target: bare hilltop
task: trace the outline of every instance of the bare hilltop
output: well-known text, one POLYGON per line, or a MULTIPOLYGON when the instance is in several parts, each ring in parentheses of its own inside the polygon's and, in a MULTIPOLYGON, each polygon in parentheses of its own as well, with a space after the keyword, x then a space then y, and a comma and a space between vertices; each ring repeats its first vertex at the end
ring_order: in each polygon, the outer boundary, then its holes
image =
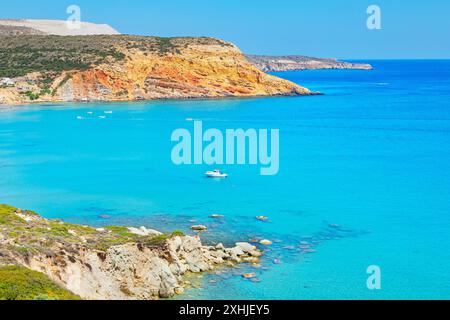
POLYGON ((117 30, 106 24, 97 24, 85 22, 80 22, 80 27, 76 29, 67 28, 67 22, 62 20, 42 20, 24 19, 20 20, 8 19, 2 19, 0 22, 0 35, 55 35, 66 36, 89 35, 115 35, 120 34, 117 30))

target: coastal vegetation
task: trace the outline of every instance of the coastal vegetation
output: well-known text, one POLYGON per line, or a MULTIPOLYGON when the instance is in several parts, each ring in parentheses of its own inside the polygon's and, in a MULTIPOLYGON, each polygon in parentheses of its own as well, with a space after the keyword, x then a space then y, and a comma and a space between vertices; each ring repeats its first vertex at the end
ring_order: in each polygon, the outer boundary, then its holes
POLYGON ((91 249, 101 250, 105 250, 114 245, 118 245, 133 242, 146 246, 154 247, 163 245, 165 241, 173 237, 184 235, 182 231, 175 231, 171 233, 154 235, 150 234, 145 236, 134 233, 128 227, 120 226, 110 226, 98 229, 88 226, 84 226, 65 222, 58 220, 50 220, 44 219, 34 212, 27 210, 22 210, 6 205, 0 205, 0 234, 6 235, 9 239, 9 248, 22 255, 35 252, 44 252, 50 248, 56 243, 63 242, 75 245, 80 242, 81 237, 85 246, 91 249))
POLYGON ((24 35, 22 36, 2 36, 0 43, 0 77, 18 77, 34 72, 52 73, 73 70, 83 71, 88 69, 92 66, 125 60, 126 56, 122 51, 136 49, 143 51, 153 52, 163 55, 170 53, 180 53, 179 48, 189 44, 205 45, 210 44, 219 44, 225 46, 231 45, 221 40, 209 38, 174 38, 110 35, 78 36, 32 35, 24 35))
POLYGON ((110 61, 115 61, 125 59, 124 55, 117 51, 112 40, 105 37, 72 37, 50 36, 22 36, 10 37, 1 37, 0 46, 0 77, 16 77, 25 75, 34 72, 58 72, 72 70, 86 70, 92 65, 96 65, 110 61))
POLYGON ((51 280, 43 274, 20 266, 12 265, 0 267, 0 300, 79 300, 80 297, 63 288, 51 280))

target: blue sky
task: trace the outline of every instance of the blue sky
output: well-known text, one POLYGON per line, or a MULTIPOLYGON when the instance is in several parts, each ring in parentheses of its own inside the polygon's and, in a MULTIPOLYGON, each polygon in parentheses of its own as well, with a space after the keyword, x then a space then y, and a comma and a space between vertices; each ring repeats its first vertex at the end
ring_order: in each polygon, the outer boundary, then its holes
POLYGON ((300 54, 347 59, 392 58, 450 58, 450 1, 446 0, 285 0, 230 0, 226 1, 212 0, 175 0, 169 1, 133 0, 39 0, 18 0, 14 1, 2 1, 0 18, 67 19, 66 9, 68 5, 75 4, 81 7, 83 21, 110 24, 122 33, 165 36, 212 36, 236 43, 244 52, 262 54, 300 54), (366 8, 372 4, 379 5, 382 11, 382 30, 369 30, 366 26, 366 8))

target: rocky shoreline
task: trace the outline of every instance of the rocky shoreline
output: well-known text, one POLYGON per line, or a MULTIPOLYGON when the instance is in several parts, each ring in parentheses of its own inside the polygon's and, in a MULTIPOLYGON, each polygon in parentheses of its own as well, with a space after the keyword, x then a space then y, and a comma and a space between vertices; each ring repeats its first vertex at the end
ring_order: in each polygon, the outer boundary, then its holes
POLYGON ((84 299, 101 300, 146 300, 171 297, 183 293, 189 282, 184 280, 187 274, 209 271, 221 266, 233 266, 238 263, 258 263, 262 252, 249 243, 241 242, 230 248, 226 248, 221 244, 210 246, 203 245, 199 236, 189 236, 177 231, 170 234, 164 234, 144 227, 136 228, 115 226, 95 229, 91 227, 71 224, 56 220, 48 220, 31 211, 27 211, 0 204, 0 266, 19 266, 42 273, 64 288, 84 299))

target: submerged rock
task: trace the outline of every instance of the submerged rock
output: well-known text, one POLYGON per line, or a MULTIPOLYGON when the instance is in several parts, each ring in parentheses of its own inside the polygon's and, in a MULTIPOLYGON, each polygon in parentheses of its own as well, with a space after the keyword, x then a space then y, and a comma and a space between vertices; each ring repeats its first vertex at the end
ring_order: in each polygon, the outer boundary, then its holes
POLYGON ((274 259, 273 262, 275 264, 281 264, 282 263, 280 259, 274 259))

